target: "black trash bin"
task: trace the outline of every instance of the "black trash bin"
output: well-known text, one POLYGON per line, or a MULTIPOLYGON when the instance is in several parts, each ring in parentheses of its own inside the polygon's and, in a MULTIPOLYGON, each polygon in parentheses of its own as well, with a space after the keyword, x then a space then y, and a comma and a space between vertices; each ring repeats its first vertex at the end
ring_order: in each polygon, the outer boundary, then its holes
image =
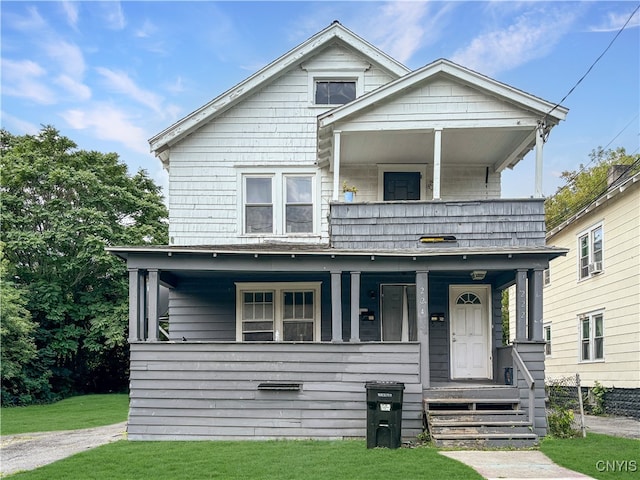
POLYGON ((385 447, 388 448, 399 448, 401 445, 401 430, 402 412, 404 384, 395 382, 369 382, 365 384, 367 394, 367 448, 385 447))

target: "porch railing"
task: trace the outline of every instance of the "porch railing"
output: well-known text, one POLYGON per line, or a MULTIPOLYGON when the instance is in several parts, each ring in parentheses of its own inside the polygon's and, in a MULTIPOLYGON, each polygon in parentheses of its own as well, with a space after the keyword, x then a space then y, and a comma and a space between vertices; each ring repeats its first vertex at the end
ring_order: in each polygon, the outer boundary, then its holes
POLYGON ((512 357, 517 370, 522 373, 528 387, 529 400, 528 411, 529 420, 535 428, 535 381, 534 379, 517 350, 513 347, 512 352, 512 357))

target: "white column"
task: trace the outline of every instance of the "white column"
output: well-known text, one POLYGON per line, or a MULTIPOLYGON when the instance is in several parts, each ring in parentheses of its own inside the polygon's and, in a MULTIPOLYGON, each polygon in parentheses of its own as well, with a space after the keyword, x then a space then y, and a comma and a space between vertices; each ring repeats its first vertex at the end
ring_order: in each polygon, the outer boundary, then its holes
POLYGON ((440 200, 441 180, 441 162, 442 128, 434 129, 434 149, 433 182, 433 200, 440 200))
POLYGON ((340 182, 340 165, 341 157, 340 159, 341 145, 341 131, 334 131, 334 138, 333 155, 334 159, 333 164, 333 201, 338 201, 340 196, 341 189, 340 182))
POLYGON ((331 296, 332 328, 332 342, 342 342, 342 303, 341 290, 342 292, 341 283, 341 271, 331 271, 331 296))
POLYGON ((360 284, 361 272, 351 272, 351 307, 350 311, 351 333, 350 342, 359 342, 360 340, 359 322, 360 314, 360 284))
POLYGON ((159 335, 159 273, 157 269, 148 269, 148 330, 147 339, 151 341, 159 341, 159 335))
POLYGON ((535 157, 535 198, 542 198, 543 196, 542 180, 543 174, 543 156, 544 134, 544 125, 539 125, 536 132, 535 157))

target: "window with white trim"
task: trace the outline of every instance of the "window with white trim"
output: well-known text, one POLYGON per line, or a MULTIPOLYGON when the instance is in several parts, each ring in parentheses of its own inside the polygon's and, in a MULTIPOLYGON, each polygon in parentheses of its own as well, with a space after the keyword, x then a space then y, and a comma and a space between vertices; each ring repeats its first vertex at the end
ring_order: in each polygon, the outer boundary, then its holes
POLYGON ((310 173, 282 171, 268 174, 256 173, 245 173, 241 175, 243 188, 242 197, 242 228, 243 234, 252 235, 296 235, 313 234, 318 228, 317 223, 316 180, 316 175, 310 173))
POLYGON ((551 344, 551 325, 544 325, 543 329, 543 333, 545 344, 545 354, 546 356, 550 356, 552 351, 551 344))
POLYGON ((603 268, 603 229, 601 224, 593 227, 586 231, 581 233, 578 237, 578 269, 579 279, 585 279, 602 272, 603 268))
POLYGON ((604 360, 604 313, 600 311, 587 314, 584 314, 579 317, 580 341, 580 362, 599 361, 604 360))
POLYGON ((286 283, 270 283, 237 283, 236 306, 236 335, 237 341, 246 342, 257 341, 320 342, 320 282, 286 283))
POLYGON ((356 80, 328 80, 324 79, 315 81, 315 105, 342 105, 356 99, 356 80))

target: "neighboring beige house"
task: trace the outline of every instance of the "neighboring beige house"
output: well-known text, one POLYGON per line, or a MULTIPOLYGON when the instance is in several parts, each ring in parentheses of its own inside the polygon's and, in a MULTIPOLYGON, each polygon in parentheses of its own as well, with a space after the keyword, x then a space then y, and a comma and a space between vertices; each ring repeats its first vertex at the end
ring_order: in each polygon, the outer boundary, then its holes
POLYGON ((606 193, 580 212, 547 233, 547 244, 570 250, 566 257, 559 257, 551 261, 549 271, 545 272, 544 305, 544 335, 548 342, 546 352, 546 378, 555 378, 579 374, 583 386, 593 387, 595 382, 614 389, 605 395, 605 409, 609 412, 640 417, 640 173, 613 184, 606 193))

